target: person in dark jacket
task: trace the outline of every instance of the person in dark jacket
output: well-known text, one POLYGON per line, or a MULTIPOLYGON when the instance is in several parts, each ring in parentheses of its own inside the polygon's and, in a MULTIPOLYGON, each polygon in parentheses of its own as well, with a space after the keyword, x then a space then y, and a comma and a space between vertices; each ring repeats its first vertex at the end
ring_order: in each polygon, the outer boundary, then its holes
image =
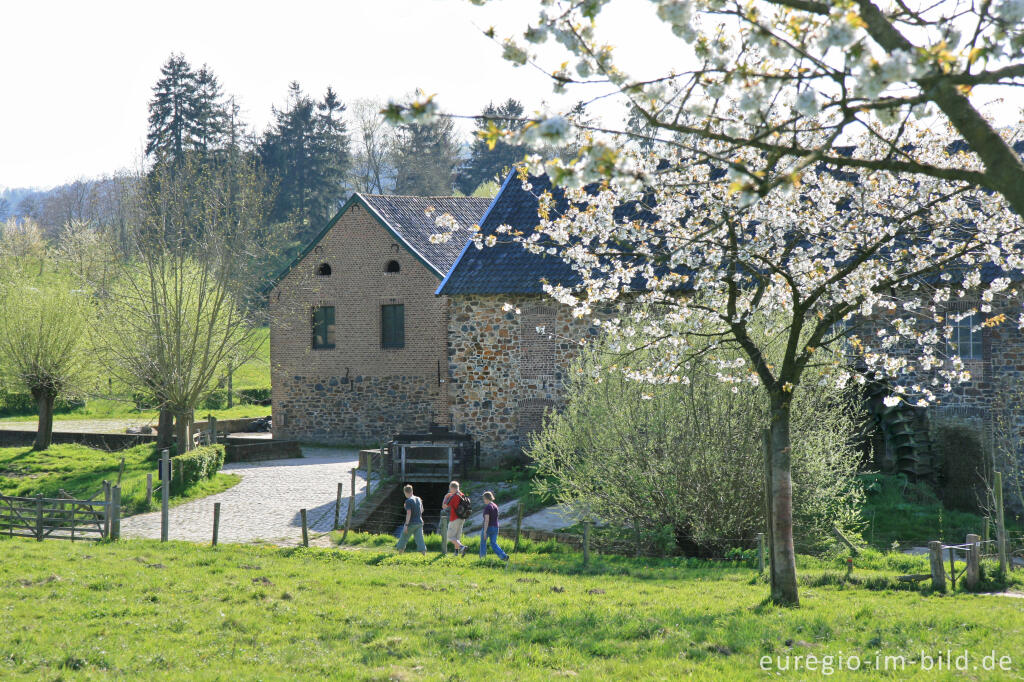
POLYGON ((423 503, 421 499, 413 494, 413 489, 412 485, 406 485, 403 490, 406 498, 404 505, 405 515, 405 521, 400 538, 395 548, 403 554, 410 536, 415 537, 417 548, 420 553, 425 555, 426 549, 423 534, 423 503))
POLYGON ((486 557, 487 542, 502 561, 508 561, 509 557, 501 548, 498 544, 498 536, 499 530, 498 521, 499 511, 497 506, 494 501, 494 494, 490 490, 483 493, 485 505, 483 511, 483 528, 481 532, 480 547, 480 558, 486 557))

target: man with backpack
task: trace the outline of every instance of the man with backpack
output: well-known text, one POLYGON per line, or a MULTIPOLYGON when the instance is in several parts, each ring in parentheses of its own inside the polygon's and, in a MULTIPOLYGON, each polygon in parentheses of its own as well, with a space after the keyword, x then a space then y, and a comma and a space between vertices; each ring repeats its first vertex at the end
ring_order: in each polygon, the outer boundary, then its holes
POLYGON ((445 498, 442 508, 442 513, 447 512, 448 520, 445 543, 449 542, 453 543, 459 556, 463 556, 468 548, 461 543, 462 530, 466 520, 471 515, 471 503, 469 497, 460 491, 460 484, 456 481, 451 481, 449 488, 449 493, 445 498))
POLYGON ((410 536, 414 536, 418 550, 422 554, 427 554, 423 534, 423 504, 421 499, 413 494, 413 486, 405 485, 403 491, 406 498, 404 505, 405 515, 405 522, 396 549, 403 554, 410 536))

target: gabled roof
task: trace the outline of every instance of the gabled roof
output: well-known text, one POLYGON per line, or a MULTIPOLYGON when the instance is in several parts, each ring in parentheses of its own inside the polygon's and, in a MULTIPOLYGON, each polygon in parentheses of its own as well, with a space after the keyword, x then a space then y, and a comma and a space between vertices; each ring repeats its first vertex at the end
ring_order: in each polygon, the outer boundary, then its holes
POLYGON ((436 218, 446 213, 452 216, 464 230, 478 224, 492 200, 486 198, 468 197, 428 197, 377 195, 354 193, 335 215, 290 264, 276 275, 267 286, 267 290, 271 290, 304 259, 330 231, 344 214, 356 203, 362 205, 402 245, 439 278, 443 278, 453 265, 461 250, 463 242, 457 239, 435 244, 430 243, 429 235, 445 231, 436 225, 436 218))
MULTIPOLYGON (((498 235, 498 244, 478 250, 471 241, 466 243, 454 265, 435 293, 441 295, 478 294, 543 294, 543 282, 571 285, 579 281, 578 275, 557 255, 531 253, 505 235, 498 235)), ((513 230, 530 234, 539 223, 537 196, 552 187, 547 176, 529 177, 531 188, 528 192, 514 170, 509 174, 490 207, 479 223, 482 237, 495 234, 498 227, 508 224, 513 230)))
POLYGON ((463 246, 461 239, 433 244, 429 239, 432 234, 444 232, 435 222, 437 218, 447 213, 458 222, 462 230, 461 235, 467 234, 470 227, 479 223, 491 202, 490 198, 464 197, 429 197, 359 194, 370 211, 403 242, 406 247, 440 277, 444 277, 454 264, 463 246))

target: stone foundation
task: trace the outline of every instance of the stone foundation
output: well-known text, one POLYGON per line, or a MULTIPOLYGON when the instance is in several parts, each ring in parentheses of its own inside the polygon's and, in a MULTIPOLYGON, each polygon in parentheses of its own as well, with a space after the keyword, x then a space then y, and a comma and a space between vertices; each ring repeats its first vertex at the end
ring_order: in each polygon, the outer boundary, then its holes
POLYGON ((400 431, 426 431, 435 416, 440 399, 436 377, 402 376, 370 377, 366 376, 344 377, 321 377, 293 376, 283 380, 279 395, 287 396, 274 403, 274 437, 291 440, 355 444, 373 444, 384 441, 400 431))

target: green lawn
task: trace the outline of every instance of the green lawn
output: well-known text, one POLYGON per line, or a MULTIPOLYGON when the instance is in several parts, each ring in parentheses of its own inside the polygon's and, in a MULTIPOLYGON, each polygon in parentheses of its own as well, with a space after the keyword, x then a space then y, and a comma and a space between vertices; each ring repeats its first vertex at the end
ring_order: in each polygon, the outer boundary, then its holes
MULTIPOLYGON (((590 573, 579 573, 579 554, 518 554, 508 568, 495 560, 398 554, 378 548, 347 551, 124 541, 107 545, 0 539, 0 614, 0 678, 9 679, 365 679, 425 680, 594 679, 763 679, 761 656, 854 656, 873 662, 876 655, 906 656, 905 668, 889 673, 889 679, 950 679, 954 677, 919 670, 918 655, 966 649, 977 660, 992 651, 1011 656, 1014 676, 1024 673, 1024 600, 967 595, 943 596, 839 584, 833 566, 805 559, 801 608, 783 609, 764 604, 766 588, 751 568, 681 559, 645 561, 599 557, 590 573)), ((788 679, 816 678, 803 670, 788 679)), ((971 679, 991 678, 976 672, 971 679)))
MULTIPOLYGON (((90 398, 83 407, 58 411, 55 416, 55 420, 130 420, 142 423, 157 424, 157 410, 138 410, 130 399, 116 400, 101 398, 90 398)), ((269 389, 271 385, 270 371, 269 327, 257 330, 259 349, 255 356, 233 372, 233 388, 236 392, 251 389, 269 389)), ((196 419, 204 419, 208 413, 220 419, 232 419, 248 417, 264 417, 270 414, 270 406, 236 405, 229 409, 206 409, 201 407, 196 410, 196 419)), ((1 416, 0 422, 21 422, 34 421, 37 413, 30 411, 19 414, 1 416)))
MULTIPOLYGON (((35 452, 28 447, 0 448, 0 493, 15 496, 32 496, 39 494, 52 498, 62 489, 78 499, 88 498, 101 489, 103 480, 116 481, 121 459, 125 459, 125 469, 121 481, 123 513, 127 515, 151 510, 146 505, 146 474, 154 474, 154 487, 157 483, 157 452, 153 445, 142 445, 116 452, 108 452, 79 445, 53 445, 45 451, 35 452)), ((226 490, 241 481, 237 475, 220 473, 213 478, 196 483, 170 499, 173 505, 226 490)))

